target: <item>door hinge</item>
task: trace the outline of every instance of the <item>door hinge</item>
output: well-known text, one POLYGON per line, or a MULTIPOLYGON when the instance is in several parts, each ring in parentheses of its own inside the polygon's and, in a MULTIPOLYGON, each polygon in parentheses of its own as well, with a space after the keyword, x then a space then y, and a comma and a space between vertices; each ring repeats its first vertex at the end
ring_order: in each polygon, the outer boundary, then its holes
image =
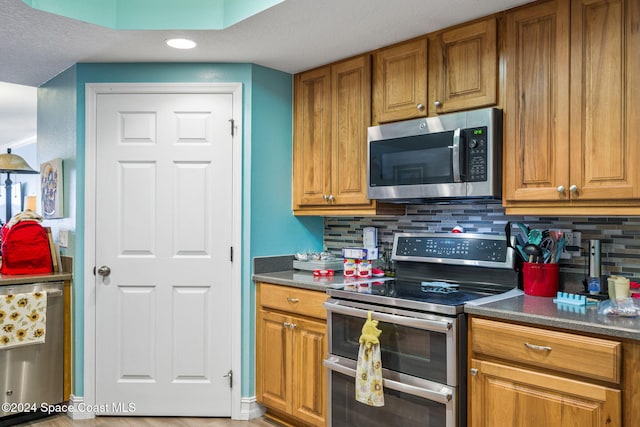
POLYGON ((229 119, 229 121, 231 125, 231 135, 233 138, 234 134, 235 123, 234 119, 229 119))
POLYGON ((230 248, 230 261, 233 262, 234 253, 234 249, 232 245, 230 248))
POLYGON ((233 388, 233 374, 232 370, 229 370, 227 374, 222 377, 224 378, 228 378, 229 383, 229 387, 232 388, 233 388))

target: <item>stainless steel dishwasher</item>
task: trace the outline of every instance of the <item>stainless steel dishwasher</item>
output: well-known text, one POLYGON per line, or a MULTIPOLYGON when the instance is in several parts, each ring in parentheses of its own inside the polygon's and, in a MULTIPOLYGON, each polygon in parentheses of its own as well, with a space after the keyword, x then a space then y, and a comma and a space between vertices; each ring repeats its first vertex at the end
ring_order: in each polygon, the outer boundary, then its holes
POLYGON ((0 403, 4 404, 0 410, 0 417, 11 415, 21 412, 30 412, 40 409, 41 404, 57 404, 63 401, 64 316, 63 282, 51 282, 20 285, 6 285, 0 286, 0 295, 27 293, 39 291, 47 293, 46 323, 45 343, 41 344, 33 344, 5 349, 0 349, 0 403))

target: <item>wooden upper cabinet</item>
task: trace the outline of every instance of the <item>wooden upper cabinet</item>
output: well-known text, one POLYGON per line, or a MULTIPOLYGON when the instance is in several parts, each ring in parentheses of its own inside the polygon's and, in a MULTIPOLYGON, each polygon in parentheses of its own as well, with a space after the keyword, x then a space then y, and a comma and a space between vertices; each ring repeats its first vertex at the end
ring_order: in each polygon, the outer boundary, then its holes
POLYGON ((366 165, 367 161, 367 131, 371 118, 371 55, 365 55, 339 63, 331 67, 333 127, 332 125, 331 162, 331 179, 330 204, 339 206, 350 205, 367 205, 371 206, 372 202, 367 197, 366 165))
POLYGON ((572 166, 570 170, 570 185, 577 185, 577 190, 571 197, 579 201, 588 200, 638 199, 640 195, 639 146, 637 139, 640 134, 640 110, 638 103, 640 93, 640 2, 636 0, 573 0, 571 11, 572 62, 571 67, 571 146, 572 166))
POLYGON ((295 75, 294 83, 294 130, 293 153, 293 210, 296 215, 395 215, 404 213, 404 206, 380 204, 367 198, 367 129, 370 125, 371 115, 371 55, 367 54, 295 75))
POLYGON ((498 74, 497 25, 496 18, 492 16, 485 19, 434 34, 429 37, 429 54, 428 58, 429 76, 429 115, 433 115, 450 112, 495 105, 497 101, 498 74))
POLYGON ((331 146, 331 71, 328 66, 295 75, 294 84, 294 120, 293 183, 294 207, 308 205, 320 205, 325 203, 324 196, 330 193, 331 146))
POLYGON ((533 200, 558 200, 560 196, 557 190, 558 185, 566 186, 568 192, 569 163, 569 4, 563 0, 558 0, 537 4, 505 14, 505 53, 506 77, 504 165, 505 199, 522 201, 533 200))
POLYGON ((373 53, 373 124, 423 117, 427 116, 427 42, 425 37, 382 49, 373 53))
POLYGON ((640 109, 636 102, 640 94, 640 73, 636 72, 640 64, 640 32, 636 28, 640 19, 640 6, 636 0, 557 0, 533 4, 506 14, 505 51, 506 85, 505 100, 505 191, 504 202, 508 213, 587 214, 638 214, 637 201, 640 197, 640 152, 634 136, 640 134, 640 109))

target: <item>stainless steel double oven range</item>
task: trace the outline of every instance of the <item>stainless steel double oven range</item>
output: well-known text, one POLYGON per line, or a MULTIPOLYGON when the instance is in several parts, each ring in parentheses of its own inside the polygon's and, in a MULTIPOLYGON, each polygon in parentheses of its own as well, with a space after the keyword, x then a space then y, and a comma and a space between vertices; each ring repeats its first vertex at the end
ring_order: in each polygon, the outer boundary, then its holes
POLYGON ((328 411, 329 425, 335 427, 381 426, 426 427, 453 427, 466 426, 467 329, 464 304, 502 298, 517 291, 517 274, 514 269, 514 253, 507 247, 505 236, 455 233, 401 233, 394 235, 393 258, 396 262, 396 279, 328 290, 330 297, 326 303, 330 353, 324 363, 327 369, 329 398, 328 411), (357 357, 362 326, 370 311, 382 332, 380 337, 385 403, 384 407, 371 407, 355 401, 355 378, 357 357))

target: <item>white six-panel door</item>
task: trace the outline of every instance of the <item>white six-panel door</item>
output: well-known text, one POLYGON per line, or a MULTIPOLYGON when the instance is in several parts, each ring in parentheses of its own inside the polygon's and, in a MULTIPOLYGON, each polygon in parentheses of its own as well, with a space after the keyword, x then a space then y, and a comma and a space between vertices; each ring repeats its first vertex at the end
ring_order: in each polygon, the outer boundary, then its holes
POLYGON ((102 414, 120 414, 120 408, 134 408, 132 415, 231 416, 231 391, 228 373, 231 369, 231 249, 233 224, 232 195, 232 138, 233 98, 231 94, 167 93, 149 94, 97 93, 96 98, 96 132, 95 257, 98 270, 95 286, 95 400, 102 414))

